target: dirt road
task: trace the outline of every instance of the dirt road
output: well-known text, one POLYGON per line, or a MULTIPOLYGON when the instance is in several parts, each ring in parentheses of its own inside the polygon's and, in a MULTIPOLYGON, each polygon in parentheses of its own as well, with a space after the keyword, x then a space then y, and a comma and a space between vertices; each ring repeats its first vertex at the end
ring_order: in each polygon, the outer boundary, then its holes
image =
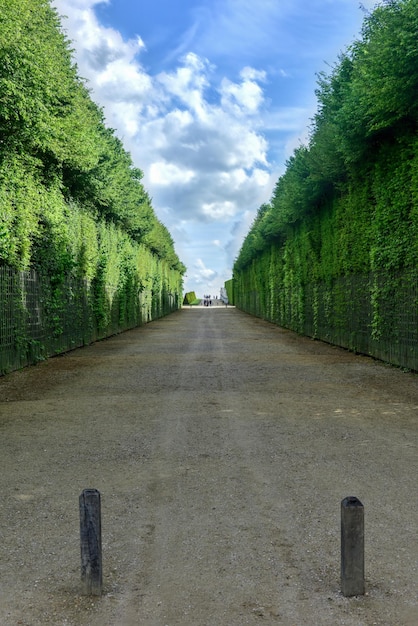
POLYGON ((185 309, 159 321, 0 379, 0 625, 5 626, 235 626, 268 624, 290 626, 412 626, 418 624, 417 587, 417 462, 418 376, 296 335, 228 307, 185 309), (364 503, 366 527, 366 596, 345 599, 340 592, 340 500, 354 494, 364 503), (84 488, 98 488, 102 498, 104 593, 99 599, 81 596, 78 497, 84 488))

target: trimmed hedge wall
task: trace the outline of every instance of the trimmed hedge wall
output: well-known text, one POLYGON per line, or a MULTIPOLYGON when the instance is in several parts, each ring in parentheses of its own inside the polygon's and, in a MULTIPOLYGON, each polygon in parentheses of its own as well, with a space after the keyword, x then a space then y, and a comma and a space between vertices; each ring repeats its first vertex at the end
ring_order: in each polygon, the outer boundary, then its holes
POLYGON ((417 0, 392 0, 379 5, 365 18, 361 39, 350 46, 328 76, 323 73, 319 75, 317 95, 319 106, 313 122, 309 144, 298 148, 288 162, 286 171, 276 184, 270 203, 261 206, 233 267, 233 291, 235 305, 243 310, 299 332, 355 350, 413 370, 418 370, 417 283, 418 279, 418 49, 416 42, 418 23, 417 0))
POLYGON ((316 214, 289 228, 286 240, 279 245, 272 243, 245 268, 234 272, 234 296, 236 306, 250 313, 301 333, 357 351, 409 369, 418 370, 418 215, 416 198, 418 163, 418 142, 413 136, 404 150, 397 144, 381 148, 381 156, 367 176, 348 186, 345 194, 328 200, 316 214))
POLYGON ((68 275, 57 287, 47 276, 39 274, 35 270, 21 271, 8 267, 0 267, 0 375, 67 351, 146 323, 177 310, 180 305, 181 291, 175 290, 173 283, 173 270, 167 269, 161 261, 149 254, 149 264, 155 266, 156 276, 164 278, 144 288, 135 280, 126 281, 124 285, 117 286, 98 280, 89 281, 68 275))

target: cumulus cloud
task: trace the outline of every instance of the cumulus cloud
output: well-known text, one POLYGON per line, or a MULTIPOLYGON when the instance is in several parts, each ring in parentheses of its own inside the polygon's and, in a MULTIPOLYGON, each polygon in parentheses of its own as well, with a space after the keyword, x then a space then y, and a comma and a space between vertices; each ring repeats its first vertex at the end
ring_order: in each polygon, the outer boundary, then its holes
POLYGON ((149 169, 149 177, 152 185, 170 186, 178 184, 183 186, 188 184, 195 176, 195 172, 180 167, 173 163, 168 163, 164 161, 152 163, 149 169))
POLYGON ((257 129, 256 119, 264 100, 262 85, 266 73, 250 67, 244 67, 235 82, 225 77, 219 84, 213 83, 213 64, 192 52, 185 54, 171 71, 160 72, 154 76, 146 72, 139 60, 146 47, 140 37, 125 41, 119 32, 99 24, 93 10, 95 1, 54 0, 58 10, 67 15, 72 34, 76 37, 77 62, 83 74, 87 76, 93 97, 98 98, 103 107, 109 125, 117 129, 137 163, 145 171, 145 179, 155 203, 164 206, 173 202, 176 219, 223 220, 237 214, 237 202, 251 201, 254 193, 248 195, 251 185, 263 186, 268 178, 267 142, 257 129), (238 195, 235 201, 225 195, 228 183, 238 195))
POLYGON ((194 282, 199 285, 208 285, 217 275, 216 271, 206 267, 202 259, 198 258, 194 266, 194 271, 191 277, 194 282))
POLYGON ((61 14, 65 15, 64 28, 69 29, 72 34, 76 34, 78 41, 82 42, 82 53, 77 56, 85 68, 89 66, 97 72, 107 68, 112 63, 119 60, 132 61, 140 50, 145 48, 144 41, 138 36, 126 42, 117 30, 99 24, 93 10, 94 5, 99 3, 94 0, 70 0, 55 0, 53 3, 61 14))
POLYGON ((204 215, 208 216, 213 219, 223 219, 233 217, 237 212, 237 208, 234 202, 228 201, 216 201, 218 202, 204 203, 202 205, 202 211, 204 215))
POLYGON ((263 90, 257 81, 264 81, 266 76, 265 72, 258 71, 252 68, 247 67, 242 70, 240 75, 242 79, 240 83, 235 83, 226 78, 223 79, 221 87, 221 104, 224 109, 232 109, 234 115, 242 116, 247 114, 258 113, 264 99, 263 90))
POLYGON ((314 112, 310 103, 298 107, 272 106, 266 94, 271 81, 290 84, 294 68, 280 64, 267 70, 254 67, 245 60, 233 73, 215 65, 227 57, 236 59, 255 50, 271 54, 272 44, 276 51, 288 47, 286 29, 278 30, 278 20, 294 15, 296 6, 305 11, 305 5, 291 0, 259 0, 216 0, 195 10, 195 21, 187 27, 182 41, 165 56, 170 61, 165 70, 152 72, 145 65, 147 42, 139 35, 126 39, 117 30, 103 26, 96 17, 95 6, 111 0, 52 0, 59 13, 68 16, 62 23, 73 44, 80 75, 87 79, 93 97, 103 108, 107 124, 116 130, 137 166, 144 170, 144 183, 152 198, 155 210, 172 234, 180 257, 190 267, 188 281, 209 285, 227 279, 240 244, 248 229, 260 204, 268 200, 276 178, 278 164, 272 163, 271 148, 275 141, 280 145, 279 158, 286 157, 314 112), (223 274, 214 268, 221 255, 225 269, 223 274))

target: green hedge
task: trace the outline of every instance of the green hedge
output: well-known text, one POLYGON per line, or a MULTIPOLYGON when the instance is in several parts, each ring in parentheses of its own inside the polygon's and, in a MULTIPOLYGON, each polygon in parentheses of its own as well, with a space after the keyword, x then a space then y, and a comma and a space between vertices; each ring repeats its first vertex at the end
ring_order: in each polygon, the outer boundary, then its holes
POLYGON ((173 312, 179 308, 181 300, 181 292, 178 278, 166 264, 144 249, 141 253, 142 267, 149 272, 141 283, 139 277, 133 274, 124 274, 124 280, 115 285, 105 281, 105 267, 102 276, 98 275, 91 281, 69 275, 58 284, 51 281, 46 275, 40 274, 35 270, 21 271, 6 266, 0 267, 0 375, 44 359, 143 324, 173 312))
POLYGON ((235 303, 234 298, 234 281, 235 280, 231 279, 224 283, 225 290, 228 298, 228 303, 232 305, 236 304, 235 303))
POLYGON ((195 303, 199 301, 198 300, 194 291, 189 292, 185 293, 183 301, 184 306, 185 305, 190 305, 197 304, 195 303))
POLYGON ((15 0, 2 3, 0 14, 0 243, 0 265, 6 282, 1 286, 0 351, 14 354, 13 359, 17 364, 29 361, 33 346, 37 344, 37 357, 119 331, 169 312, 181 305, 182 283, 185 268, 177 256, 171 235, 155 214, 148 194, 142 184, 142 171, 133 166, 131 157, 113 131, 106 127, 102 110, 94 103, 72 60, 71 46, 62 30, 58 15, 48 0, 15 0), (27 307, 27 286, 34 282, 41 287, 35 298, 44 332, 37 326, 35 340, 32 335, 32 323, 26 324, 33 316, 27 307), (74 317, 82 327, 68 333, 72 338, 66 341, 68 311, 74 305, 84 312, 74 317), (16 329, 5 327, 5 316, 11 311, 15 312, 16 329))
POLYGON ((394 0, 380 6, 365 20, 361 40, 352 44, 328 77, 321 73, 317 92, 319 104, 308 146, 298 148, 288 163, 285 174, 277 182, 271 201, 260 208, 234 265, 234 296, 236 306, 296 331, 345 346, 412 369, 418 369, 418 327, 416 323, 418 266, 418 109, 416 97, 418 90, 418 49, 415 42, 418 25, 417 0, 394 0))

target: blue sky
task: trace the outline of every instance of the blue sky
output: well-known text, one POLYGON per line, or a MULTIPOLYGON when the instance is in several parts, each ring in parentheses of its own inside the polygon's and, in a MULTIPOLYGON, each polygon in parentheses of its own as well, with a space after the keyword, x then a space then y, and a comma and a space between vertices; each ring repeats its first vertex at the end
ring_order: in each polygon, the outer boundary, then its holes
POLYGON ((144 173, 144 185, 152 198, 154 210, 173 236, 178 255, 188 268, 185 279, 185 291, 196 291, 197 295, 218 294, 225 281, 231 277, 233 263, 259 207, 270 199, 274 185, 296 147, 307 140, 310 122, 316 110, 315 88, 318 72, 330 70, 340 55, 359 35, 365 12, 375 7, 375 0, 342 0, 160 0, 53 0, 52 4, 63 17, 62 24, 72 44, 80 75, 87 79, 92 98, 104 109, 107 125, 115 129, 136 164, 144 173))

